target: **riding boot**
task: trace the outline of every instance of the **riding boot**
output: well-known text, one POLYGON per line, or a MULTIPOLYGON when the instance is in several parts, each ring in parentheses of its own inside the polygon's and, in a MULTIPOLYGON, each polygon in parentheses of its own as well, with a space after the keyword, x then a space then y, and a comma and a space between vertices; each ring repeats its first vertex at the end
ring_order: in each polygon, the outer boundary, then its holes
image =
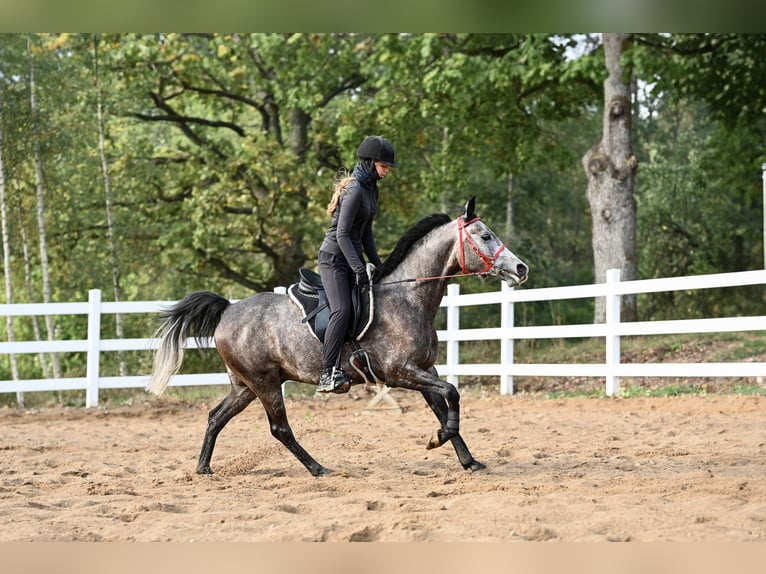
POLYGON ((349 391, 351 384, 351 380, 348 374, 336 367, 332 367, 331 369, 325 369, 322 374, 320 380, 317 390, 317 392, 326 393, 331 392, 337 394, 345 393, 349 391))

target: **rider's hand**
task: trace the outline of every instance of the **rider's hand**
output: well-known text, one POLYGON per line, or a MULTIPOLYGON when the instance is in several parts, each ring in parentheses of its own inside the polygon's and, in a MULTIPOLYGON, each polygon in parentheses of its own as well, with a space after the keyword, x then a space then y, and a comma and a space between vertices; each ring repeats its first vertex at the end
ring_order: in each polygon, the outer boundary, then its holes
POLYGON ((380 273, 375 265, 369 263, 368 268, 370 280, 371 283, 376 284, 378 281, 380 273))
POLYGON ((369 279, 367 274, 366 271, 362 273, 356 273, 355 275, 356 281, 356 285, 360 286, 369 285, 369 279))

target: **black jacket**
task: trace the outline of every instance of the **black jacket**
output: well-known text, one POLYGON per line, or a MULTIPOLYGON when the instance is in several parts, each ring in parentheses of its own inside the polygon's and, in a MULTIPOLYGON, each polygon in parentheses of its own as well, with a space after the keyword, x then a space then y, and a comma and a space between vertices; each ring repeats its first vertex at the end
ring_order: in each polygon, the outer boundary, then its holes
POLYGON ((372 163, 359 162, 351 173, 354 178, 340 197, 338 206, 333 214, 330 227, 319 250, 335 254, 342 253, 355 274, 365 274, 365 263, 362 255, 364 251, 369 261, 378 267, 382 264, 377 251, 372 228, 373 221, 378 209, 378 200, 377 173, 372 163))

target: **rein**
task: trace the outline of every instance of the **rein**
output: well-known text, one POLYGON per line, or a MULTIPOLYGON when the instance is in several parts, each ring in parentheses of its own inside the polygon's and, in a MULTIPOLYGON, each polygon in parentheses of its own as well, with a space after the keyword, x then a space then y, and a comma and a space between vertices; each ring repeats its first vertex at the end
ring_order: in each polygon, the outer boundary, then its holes
POLYGON ((412 282, 422 282, 434 280, 474 276, 486 276, 494 265, 497 258, 506 247, 503 243, 495 253, 491 256, 481 251, 470 236, 463 230, 473 223, 480 221, 479 216, 467 221, 462 217, 457 218, 459 242, 461 247, 460 254, 461 273, 457 274, 437 276, 412 278, 381 283, 376 285, 387 285, 412 282), (483 271, 467 273, 465 267, 465 239, 474 253, 484 262, 485 266, 483 271))

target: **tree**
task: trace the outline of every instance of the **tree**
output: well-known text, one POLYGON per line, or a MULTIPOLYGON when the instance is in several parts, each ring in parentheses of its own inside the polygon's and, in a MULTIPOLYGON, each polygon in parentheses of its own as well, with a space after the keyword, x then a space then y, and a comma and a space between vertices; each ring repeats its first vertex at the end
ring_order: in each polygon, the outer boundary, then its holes
MULTIPOLYGON (((6 303, 13 303, 12 265, 11 261, 10 234, 9 230, 10 226, 5 171, 3 146, 4 142, 3 131, 3 124, 4 86, 0 78, 0 222, 2 233, 3 259, 3 268, 5 280, 6 303)), ((6 319, 6 324, 8 339, 11 342, 15 341, 15 334, 13 317, 9 315, 6 319)), ((11 371, 12 379, 19 380, 19 369, 16 355, 10 355, 11 371)), ((18 405, 24 407, 24 394, 18 391, 17 398, 18 405)))
MULTIPOLYGON (((98 146, 103 180, 105 204, 105 212, 107 224, 107 234, 109 249, 109 259, 111 270, 114 301, 122 301, 121 275, 117 253, 117 241, 115 229, 115 220, 113 204, 113 193, 109 162, 106 151, 106 131, 99 61, 99 50, 100 38, 97 34, 92 36, 93 49, 93 77, 96 100, 96 121, 98 133, 98 146)), ((117 338, 124 338, 124 327, 122 314, 115 314, 115 329, 117 338)), ((127 369, 124 361, 121 357, 119 364, 120 375, 127 375, 127 369)))
MULTIPOLYGON (((643 117, 636 131, 642 168, 641 186, 637 190, 641 277, 654 277, 739 271, 762 268, 762 186, 760 166, 766 157, 766 62, 762 56, 766 47, 766 34, 664 34, 660 35, 636 35, 632 60, 638 76, 653 80, 644 87, 641 102, 643 117)), ((675 293, 644 298, 641 316, 661 318, 711 316, 716 314, 753 312, 763 303, 759 288, 720 292, 675 293)))
POLYGON ((759 132, 762 138, 766 138, 766 66, 763 55, 766 50, 766 34, 736 33, 732 34, 710 33, 639 35, 635 38, 643 48, 636 60, 645 78, 651 78, 655 84, 652 92, 658 97, 666 98, 677 103, 691 99, 706 102, 711 118, 724 121, 727 126, 746 125, 759 132))
POLYGON ((390 134, 404 163, 386 187, 385 205, 377 226, 384 251, 419 215, 436 210, 449 211, 464 202, 468 189, 478 188, 488 218, 507 211, 509 173, 522 173, 530 166, 561 162, 565 154, 541 125, 584 113, 583 92, 590 101, 593 92, 587 76, 566 70, 562 56, 566 45, 552 42, 544 35, 424 34, 316 34, 186 35, 171 34, 154 36, 120 35, 114 57, 126 86, 123 111, 139 121, 129 130, 131 141, 122 144, 151 160, 145 163, 148 181, 158 192, 144 230, 153 230, 163 248, 162 258, 184 275, 216 274, 220 280, 258 290, 292 281, 299 266, 312 263, 327 222, 324 211, 334 172, 355 162, 354 151, 363 137, 372 133, 390 134))
MULTIPOLYGON (((48 253, 46 213, 45 208, 45 192, 40 144, 39 114, 37 100, 37 90, 35 74, 35 62, 33 54, 31 35, 27 35, 27 52, 29 64, 28 74, 30 101, 30 106, 32 121, 32 143, 34 155, 38 232, 40 256, 40 266, 42 277, 42 284, 43 302, 47 303, 51 301, 51 284, 48 253)), ((45 315, 45 322, 47 330, 48 340, 54 341, 55 337, 55 326, 53 316, 45 315)), ((61 378, 61 368, 58 355, 54 352, 51 356, 54 377, 61 378)))
MULTIPOLYGON (((629 281, 637 278, 636 244, 636 204, 634 196, 635 174, 638 164, 631 147, 631 101, 628 87, 624 80, 621 58, 629 38, 626 34, 604 33, 603 38, 604 54, 608 75, 604 83, 604 102, 602 139, 583 156, 583 164, 588 180, 587 194, 591 209, 594 264, 594 281, 604 282, 607 269, 616 268, 621 270, 621 280, 629 281)), ((622 296, 621 320, 631 321, 636 319, 636 296, 622 296)), ((605 298, 597 298, 594 320, 599 323, 605 320, 605 298)))
POLYGON ((314 219, 325 207, 311 198, 329 198, 334 170, 338 168, 337 147, 311 131, 312 124, 321 122, 322 110, 357 82, 353 61, 360 57, 342 45, 350 41, 346 36, 292 35, 191 35, 171 34, 158 36, 123 36, 112 55, 137 98, 123 100, 122 111, 134 119, 130 148, 147 159, 148 184, 154 189, 154 201, 147 206, 145 231, 155 234, 163 249, 162 258, 180 273, 214 275, 230 284, 237 283, 249 290, 263 290, 292 281, 321 235, 314 219), (333 167, 321 183, 317 170, 323 166, 333 167))

